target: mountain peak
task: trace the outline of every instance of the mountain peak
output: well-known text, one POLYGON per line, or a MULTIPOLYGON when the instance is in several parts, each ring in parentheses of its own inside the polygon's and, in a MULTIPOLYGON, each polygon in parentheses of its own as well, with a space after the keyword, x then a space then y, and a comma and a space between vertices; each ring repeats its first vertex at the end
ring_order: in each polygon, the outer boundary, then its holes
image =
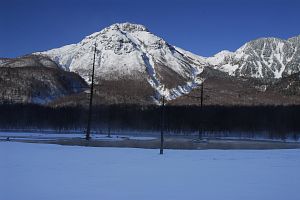
POLYGON ((147 31, 148 33, 148 30, 144 25, 131 23, 127 22, 123 23, 117 23, 113 24, 106 29, 119 30, 127 32, 143 31, 147 31))

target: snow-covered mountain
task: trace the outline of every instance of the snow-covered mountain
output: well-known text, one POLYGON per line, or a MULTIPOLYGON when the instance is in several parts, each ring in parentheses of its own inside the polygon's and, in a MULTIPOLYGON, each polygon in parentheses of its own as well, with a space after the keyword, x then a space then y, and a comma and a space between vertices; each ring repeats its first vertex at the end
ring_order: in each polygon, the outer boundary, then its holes
POLYGON ((202 82, 196 76, 202 71, 205 63, 203 58, 175 47, 169 44, 161 38, 156 36, 150 32, 142 25, 125 23, 114 24, 98 32, 91 34, 78 43, 47 51, 35 53, 49 56, 53 60, 66 70, 76 72, 82 76, 85 80, 89 81, 92 66, 94 47, 96 43, 96 56, 95 75, 98 79, 105 80, 118 80, 122 79, 139 80, 145 79, 156 92, 156 100, 163 94, 169 101, 189 92, 202 82))
POLYGON ((127 23, 122 23, 118 24, 114 24, 98 32, 91 34, 78 43, 69 45, 59 48, 37 53, 47 55, 66 70, 76 72, 89 81, 94 44, 96 43, 97 47, 97 53, 96 76, 102 79, 111 80, 116 80, 121 78, 138 79, 145 76, 151 85, 159 94, 164 95, 171 99, 186 93, 197 84, 201 82, 195 78, 202 71, 204 66, 210 66, 234 76, 238 76, 258 78, 280 78, 300 71, 300 36, 295 37, 285 40, 274 38, 261 38, 247 43, 234 52, 226 51, 222 51, 211 57, 204 58, 169 44, 161 38, 156 36, 150 32, 143 25, 127 23))
MULTIPOLYGON (((300 35, 286 40, 275 38, 262 38, 248 42, 234 52, 222 51, 211 57, 203 57, 171 45, 159 37, 153 34, 143 25, 127 23, 118 23, 110 26, 98 32, 91 34, 78 43, 42 52, 37 52, 30 55, 12 59, 0 58, 0 67, 13 68, 26 68, 37 71, 38 67, 51 68, 57 70, 77 73, 88 82, 90 82, 91 73, 94 51, 96 46, 95 74, 96 78, 96 94, 100 103, 131 103, 146 104, 159 103, 161 96, 165 96, 166 100, 181 99, 183 104, 189 104, 182 96, 193 91, 204 81, 212 88, 210 96, 222 103, 232 101, 232 96, 238 99, 234 102, 248 101, 240 98, 239 92, 254 86, 249 98, 256 100, 254 104, 262 101, 260 95, 253 96, 257 88, 264 88, 264 95, 265 102, 269 103, 268 87, 280 79, 300 72, 300 35), (234 86, 236 93, 226 92, 225 98, 219 96, 225 91, 233 91, 234 86), (246 80, 247 84, 242 83, 246 80)), ((285 92, 296 94, 298 90, 298 83, 292 91, 285 92)), ((76 101, 87 99, 84 95, 78 95, 76 101)), ((287 78, 285 84, 289 85, 291 81, 299 80, 287 78)), ((72 86, 73 79, 69 82, 72 86)), ((279 103, 286 101, 282 99, 279 103)))
POLYGON ((257 78, 279 78, 296 73, 300 71, 300 34, 299 36, 284 40, 276 38, 262 38, 248 42, 236 51, 235 52, 223 51, 219 53, 212 57, 206 58, 207 64, 212 66, 216 69, 226 72, 231 75, 236 76, 250 77, 257 78))

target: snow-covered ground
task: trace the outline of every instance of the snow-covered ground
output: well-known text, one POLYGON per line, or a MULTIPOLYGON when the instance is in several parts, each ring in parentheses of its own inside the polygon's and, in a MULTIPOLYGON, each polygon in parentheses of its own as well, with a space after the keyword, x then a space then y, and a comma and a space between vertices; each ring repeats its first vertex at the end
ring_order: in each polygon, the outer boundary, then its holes
POLYGON ((233 200, 274 200, 278 199, 299 200, 300 194, 298 189, 300 184, 300 150, 207 150, 201 151, 167 150, 164 155, 159 155, 157 150, 117 148, 101 148, 70 146, 64 146, 44 144, 33 144, 10 142, 0 142, 0 199, 7 200, 31 200, 35 199, 52 200, 93 200, 106 199, 104 200, 119 199, 142 200, 149 199, 174 200, 178 199, 233 200))

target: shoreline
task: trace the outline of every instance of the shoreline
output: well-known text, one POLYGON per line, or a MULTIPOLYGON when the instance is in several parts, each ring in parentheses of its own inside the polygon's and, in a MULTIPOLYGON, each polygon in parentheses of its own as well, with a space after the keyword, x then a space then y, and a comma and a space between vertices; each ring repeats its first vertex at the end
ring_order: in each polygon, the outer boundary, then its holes
MULTIPOLYGON (((165 138, 164 147, 165 149, 192 150, 204 150, 208 149, 225 150, 260 150, 283 149, 300 149, 300 142, 291 142, 269 141, 250 140, 214 139, 207 139, 203 140, 180 138, 165 138)), ((28 138, 16 138, 12 137, 7 141, 4 139, 0 139, 0 141, 4 142, 20 142, 27 143, 50 144, 54 144, 68 146, 102 147, 132 148, 151 149, 159 149, 160 145, 160 141, 158 138, 145 140, 124 138, 113 139, 101 140, 94 139, 87 141, 83 138, 28 138)))

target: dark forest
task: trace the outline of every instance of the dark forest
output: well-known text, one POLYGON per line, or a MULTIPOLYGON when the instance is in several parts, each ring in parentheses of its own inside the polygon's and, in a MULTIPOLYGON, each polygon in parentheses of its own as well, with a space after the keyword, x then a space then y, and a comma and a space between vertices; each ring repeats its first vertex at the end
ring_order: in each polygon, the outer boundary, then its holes
MULTIPOLYGON (((165 124, 164 126, 165 132, 172 134, 188 134, 198 132, 243 132, 254 133, 262 132, 280 136, 293 133, 297 139, 300 131, 300 121, 298 117, 300 114, 300 106, 235 106, 231 107, 221 106, 206 106, 202 108, 195 106, 165 106, 165 124)), ((53 107, 31 104, 2 104, 0 107, 0 128, 3 130, 30 130, 34 129, 41 130, 68 131, 83 131, 86 127, 88 110, 84 107, 53 107)), ((92 125, 92 130, 100 133, 104 133, 108 131, 114 131, 159 132, 161 127, 160 122, 161 107, 156 106, 118 105, 106 106, 93 106, 92 125)))

